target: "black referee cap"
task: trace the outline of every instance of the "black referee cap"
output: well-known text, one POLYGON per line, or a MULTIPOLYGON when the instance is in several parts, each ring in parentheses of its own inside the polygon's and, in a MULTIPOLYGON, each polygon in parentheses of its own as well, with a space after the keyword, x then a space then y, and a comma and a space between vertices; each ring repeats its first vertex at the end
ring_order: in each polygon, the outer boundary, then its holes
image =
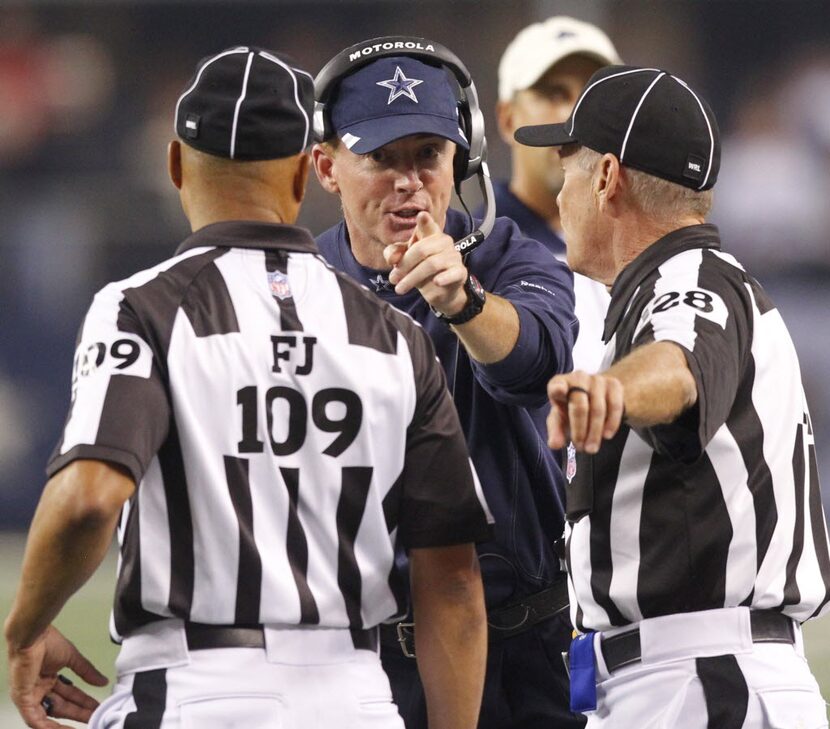
POLYGON ((713 113, 706 101, 683 81, 667 72, 657 69, 615 65, 600 69, 590 78, 567 121, 563 123, 521 127, 515 133, 515 140, 529 146, 558 146, 576 142, 601 153, 611 153, 617 156, 620 163, 695 190, 703 191, 712 188, 716 182, 720 164, 720 143, 718 127, 713 113))
POLYGON ((175 132, 186 144, 209 154, 236 160, 264 160, 291 156, 303 151, 309 142, 314 99, 313 78, 285 56, 254 47, 241 46, 228 49, 200 61, 195 74, 176 103, 175 132))

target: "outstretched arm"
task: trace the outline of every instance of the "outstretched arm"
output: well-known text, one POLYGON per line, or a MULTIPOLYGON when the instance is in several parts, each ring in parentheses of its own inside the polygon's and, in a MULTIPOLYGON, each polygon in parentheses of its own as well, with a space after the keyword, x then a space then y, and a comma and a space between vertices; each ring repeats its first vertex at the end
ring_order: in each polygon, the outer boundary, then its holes
POLYGON ((645 427, 672 422, 698 400, 697 385, 681 347, 671 342, 661 341, 639 347, 604 372, 593 375, 579 371, 556 376, 548 383, 548 396, 552 406, 547 423, 550 448, 563 448, 570 439, 578 452, 597 453, 603 439, 610 439, 617 433, 624 415, 628 426, 645 427))
POLYGON ((13 700, 28 726, 45 729, 60 726, 48 719, 40 702, 48 694, 54 706, 54 715, 82 721, 88 720, 97 703, 77 688, 59 681, 56 674, 66 666, 93 685, 105 685, 106 679, 51 624, 71 595, 85 583, 102 561, 111 542, 121 508, 135 490, 134 480, 120 469, 105 462, 90 460, 77 460, 58 472, 46 485, 31 526, 24 556, 20 582, 12 608, 4 627, 8 650, 10 691, 13 700))
POLYGON ((483 689, 487 647, 487 624, 478 559, 472 543, 448 547, 410 549, 410 568, 415 624, 415 637, 418 666, 425 692, 430 729, 475 729, 478 721, 483 689))

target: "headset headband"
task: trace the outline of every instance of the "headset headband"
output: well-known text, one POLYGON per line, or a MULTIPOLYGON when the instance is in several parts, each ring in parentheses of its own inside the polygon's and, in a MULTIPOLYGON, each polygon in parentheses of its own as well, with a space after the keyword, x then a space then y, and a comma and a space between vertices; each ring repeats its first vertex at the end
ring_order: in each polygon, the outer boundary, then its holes
POLYGON ((384 36, 357 43, 345 49, 329 61, 317 75, 315 79, 315 90, 317 100, 324 103, 328 102, 336 84, 340 79, 381 58, 393 56, 409 56, 425 62, 447 67, 453 74, 464 92, 473 85, 471 77, 465 66, 455 54, 441 44, 421 38, 406 36, 384 36))

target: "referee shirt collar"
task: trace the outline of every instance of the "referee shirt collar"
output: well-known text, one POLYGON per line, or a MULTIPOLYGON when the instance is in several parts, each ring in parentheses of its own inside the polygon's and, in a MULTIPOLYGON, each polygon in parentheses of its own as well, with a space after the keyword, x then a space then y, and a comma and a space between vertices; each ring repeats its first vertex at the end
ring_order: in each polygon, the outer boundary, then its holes
POLYGON ((643 251, 618 275, 611 288, 611 299, 603 334, 603 341, 607 344, 618 327, 629 307, 629 303, 644 279, 655 269, 674 256, 686 250, 697 248, 720 248, 720 238, 717 226, 710 224, 699 224, 685 227, 675 230, 658 240, 643 251))
POLYGON ((275 249, 308 253, 319 253, 314 240, 306 229, 292 225, 267 223, 256 221, 223 221, 208 225, 196 231, 182 242, 176 250, 177 255, 194 248, 203 247, 248 248, 266 250, 275 249))

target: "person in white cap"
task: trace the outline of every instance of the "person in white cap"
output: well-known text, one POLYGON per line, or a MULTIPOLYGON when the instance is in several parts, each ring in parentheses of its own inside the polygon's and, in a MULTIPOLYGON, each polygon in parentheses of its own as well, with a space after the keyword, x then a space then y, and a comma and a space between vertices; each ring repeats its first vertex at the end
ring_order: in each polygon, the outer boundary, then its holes
MULTIPOLYGON (((518 144, 513 137, 515 130, 522 125, 564 122, 589 77, 599 68, 621 62, 616 49, 606 34, 594 25, 565 16, 556 16, 523 28, 506 48, 499 65, 499 96, 497 115, 501 137, 511 148, 511 176, 509 181, 495 181, 496 215, 512 218, 526 235, 541 242, 563 261, 565 256, 556 198, 562 186, 563 176, 556 149, 530 147, 518 144)), ((576 313, 580 323, 580 331, 573 354, 575 368, 594 371, 599 369, 603 349, 601 339, 602 325, 608 302, 608 295, 603 286, 579 274, 575 274, 576 313)))

